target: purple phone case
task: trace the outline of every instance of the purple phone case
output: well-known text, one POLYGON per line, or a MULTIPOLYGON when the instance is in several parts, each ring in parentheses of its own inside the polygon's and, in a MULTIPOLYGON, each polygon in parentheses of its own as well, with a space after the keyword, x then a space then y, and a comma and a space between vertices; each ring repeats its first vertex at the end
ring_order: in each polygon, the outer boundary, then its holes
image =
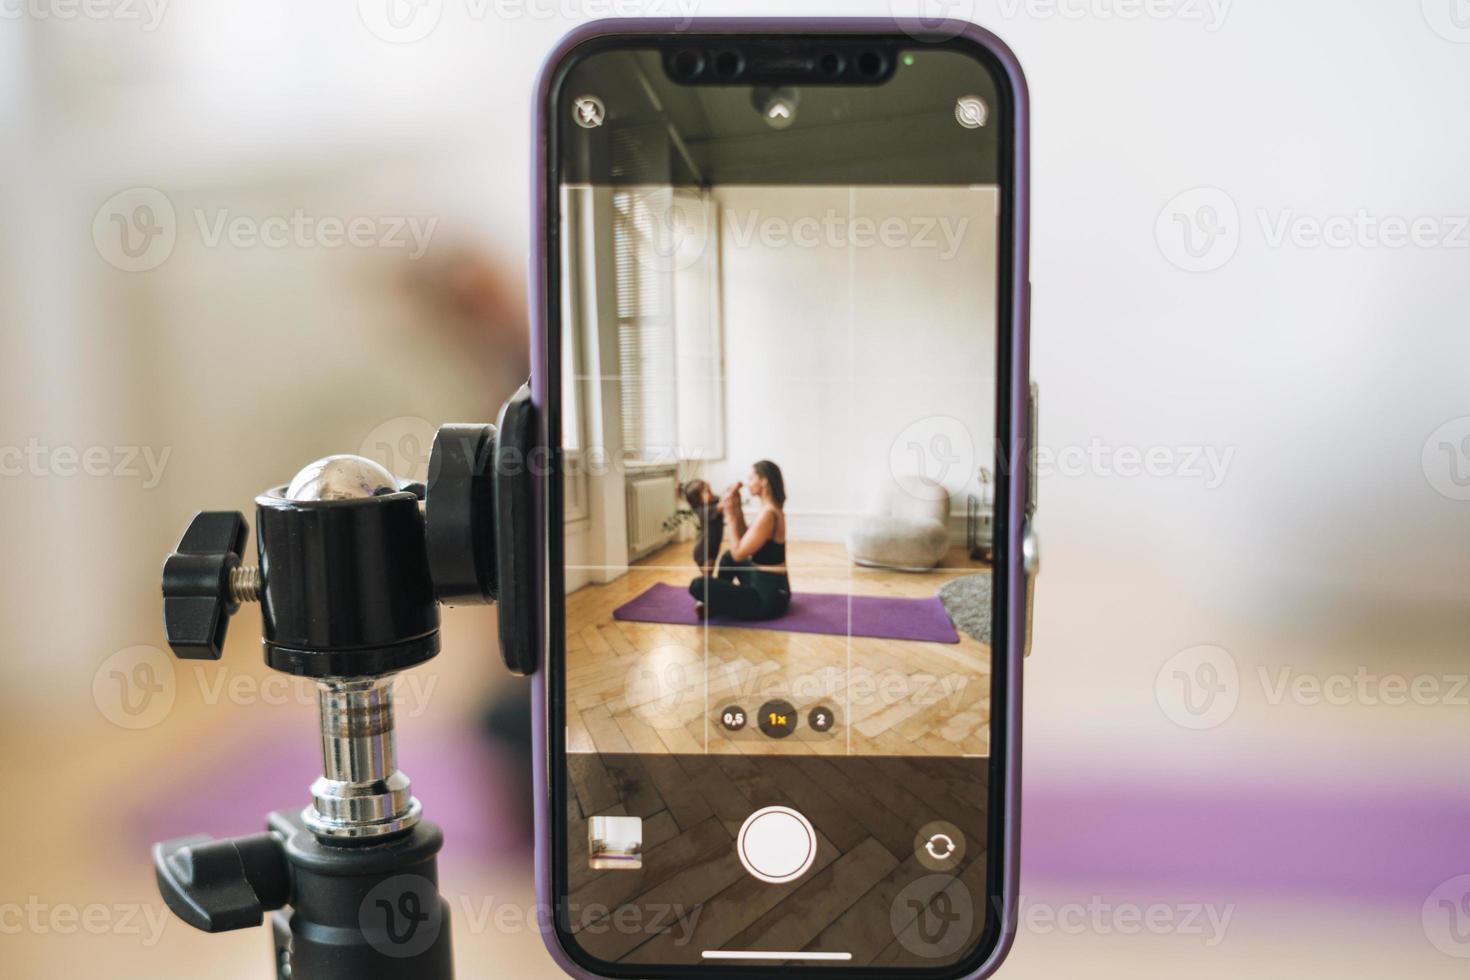
MULTIPOLYGON (((529 287, 533 405, 544 406, 547 398, 546 251, 549 101, 553 72, 573 48, 593 38, 624 35, 697 34, 906 34, 965 38, 992 52, 1004 69, 1015 94, 1013 261, 1011 336, 1010 393, 1012 425, 1006 460, 1026 459, 1029 430, 1029 101, 1024 74, 1013 52, 997 36, 974 24, 934 24, 896 18, 714 18, 679 21, 668 19, 601 20, 582 25, 568 33, 546 57, 535 85, 532 235, 529 287)), ((1019 868, 1023 651, 1025 647, 1025 580, 1020 563, 1029 467, 1009 466, 1008 533, 1006 658, 1009 666, 1005 691, 1005 780, 1002 788, 1003 836, 994 852, 1002 862, 1001 936, 989 958, 966 979, 975 980, 995 972, 1008 953, 1016 933, 1019 868)), ((547 715, 548 616, 545 603, 548 573, 545 548, 538 548, 537 579, 540 667, 532 676, 532 707, 536 883, 538 907, 554 909, 547 715)), ((574 963, 558 942, 549 914, 542 935, 551 957, 568 975, 584 980, 601 980, 574 963)), ((537 525, 546 534, 546 493, 542 476, 535 487, 537 525)), ((535 412, 539 445, 549 444, 545 411, 535 412)))

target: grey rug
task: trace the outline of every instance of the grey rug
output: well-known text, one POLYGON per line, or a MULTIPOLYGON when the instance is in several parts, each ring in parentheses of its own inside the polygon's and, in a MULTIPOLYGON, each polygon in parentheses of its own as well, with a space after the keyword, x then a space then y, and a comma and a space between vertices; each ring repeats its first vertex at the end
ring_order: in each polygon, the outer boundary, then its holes
POLYGON ((991 644, 991 573, 987 572, 958 578, 944 584, 938 591, 939 598, 957 628, 973 638, 987 645, 991 644))

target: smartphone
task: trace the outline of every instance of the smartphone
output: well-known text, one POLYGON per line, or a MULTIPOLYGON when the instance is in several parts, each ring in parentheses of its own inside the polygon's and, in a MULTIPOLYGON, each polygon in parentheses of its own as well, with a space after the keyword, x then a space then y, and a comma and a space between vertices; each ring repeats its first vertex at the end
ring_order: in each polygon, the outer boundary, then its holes
POLYGON ((537 88, 533 394, 546 466, 538 468, 543 669, 536 676, 538 874, 550 951, 568 972, 581 977, 797 976, 966 977, 993 971, 1011 942, 1016 912, 1021 673, 1027 605, 1030 397, 1027 360, 1027 101, 1020 66, 999 39, 974 25, 893 21, 698 20, 594 22, 570 34, 550 57, 537 88))

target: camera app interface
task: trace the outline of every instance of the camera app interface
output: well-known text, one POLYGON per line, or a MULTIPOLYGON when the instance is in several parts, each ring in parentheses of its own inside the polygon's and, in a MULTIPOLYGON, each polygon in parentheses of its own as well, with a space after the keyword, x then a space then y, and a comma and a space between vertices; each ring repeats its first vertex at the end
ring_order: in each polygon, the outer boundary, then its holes
POLYGON ((553 354, 560 362, 558 479, 562 550, 552 612, 561 682, 555 715, 564 754, 560 924, 575 955, 606 973, 640 976, 680 966, 887 971, 949 967, 973 955, 986 934, 991 735, 997 335, 1003 263, 1002 105, 992 73, 970 54, 941 47, 842 49, 837 73, 866 72, 865 84, 770 86, 718 82, 725 54, 696 40, 690 52, 622 48, 585 55, 568 70, 557 95, 553 354))

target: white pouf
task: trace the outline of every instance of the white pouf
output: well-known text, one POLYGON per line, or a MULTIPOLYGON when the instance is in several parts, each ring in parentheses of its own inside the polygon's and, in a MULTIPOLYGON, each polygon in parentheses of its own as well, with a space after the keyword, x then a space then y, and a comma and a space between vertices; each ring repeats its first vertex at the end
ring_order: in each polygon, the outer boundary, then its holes
POLYGON ((871 514, 858 518, 849 534, 848 547, 852 560, 860 565, 910 571, 926 571, 935 567, 949 549, 949 495, 941 486, 921 476, 904 476, 882 488, 871 514))

